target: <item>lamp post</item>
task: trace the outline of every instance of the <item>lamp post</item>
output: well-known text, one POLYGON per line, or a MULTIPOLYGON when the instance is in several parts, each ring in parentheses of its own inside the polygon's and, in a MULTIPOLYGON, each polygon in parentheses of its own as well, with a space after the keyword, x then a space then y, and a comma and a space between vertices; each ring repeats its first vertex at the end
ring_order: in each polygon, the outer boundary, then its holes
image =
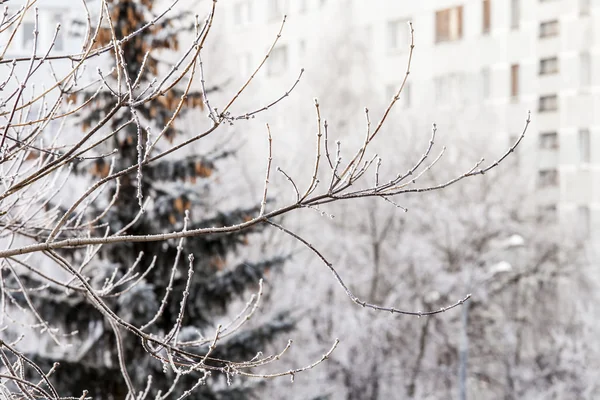
MULTIPOLYGON (((467 400, 467 370, 469 343, 468 330, 468 324, 470 303, 468 300, 461 309, 461 339, 459 347, 459 400, 467 400)), ((500 252, 511 261, 515 261, 516 250, 523 247, 525 244, 523 237, 517 234, 513 234, 507 239, 499 243, 497 247, 500 252)), ((500 274, 512 271, 512 263, 508 261, 501 261, 492 265, 488 268, 484 277, 478 281, 477 287, 483 284, 500 274)), ((473 287, 473 276, 472 271, 470 271, 467 283, 469 293, 473 287)))

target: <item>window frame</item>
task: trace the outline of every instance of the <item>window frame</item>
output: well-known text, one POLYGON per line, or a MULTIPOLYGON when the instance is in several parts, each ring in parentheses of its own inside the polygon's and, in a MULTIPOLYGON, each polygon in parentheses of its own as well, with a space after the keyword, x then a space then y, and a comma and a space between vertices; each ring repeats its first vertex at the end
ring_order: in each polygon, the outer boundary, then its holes
POLYGON ((588 204, 578 204, 576 211, 577 214, 576 218, 577 222, 577 226, 579 227, 581 232, 585 238, 589 238, 591 231, 591 212, 590 208, 588 204))
POLYGON ((589 0, 579 0, 579 15, 582 16, 589 16, 591 12, 591 1, 589 0))
POLYGON ((482 35, 489 35, 491 32, 491 21, 492 17, 491 6, 491 0, 482 0, 482 35))
POLYGON ((538 103, 538 112, 550 112, 557 111, 559 107, 559 102, 558 95, 556 94, 552 94, 550 95, 545 95, 539 96, 538 103), (554 103, 554 105, 552 106, 547 105, 544 103, 554 103))
POLYGON ((520 28, 521 6, 520 0, 511 0, 510 21, 510 25, 512 30, 516 30, 520 28))
MULTIPOLYGON (((21 31, 21 46, 23 50, 29 50, 33 45, 35 38, 34 30, 36 29, 35 22, 33 21, 23 21, 21 31)), ((39 35, 37 39, 39 40, 39 35)), ((38 43, 39 46, 39 41, 38 43)))
POLYGON ((273 49, 269 57, 269 61, 267 64, 267 76, 272 77, 278 77, 284 75, 288 69, 289 61, 289 50, 287 44, 281 44, 273 49))
POLYGON ((578 137, 578 158, 579 164, 589 164, 591 160, 591 134, 589 129, 585 128, 578 129, 577 139, 578 137))
POLYGON ((592 81, 592 59, 591 55, 589 51, 584 51, 579 54, 579 76, 580 80, 578 85, 583 88, 591 86, 592 81))
POLYGON ((560 67, 559 60, 558 56, 549 57, 540 59, 539 65, 539 69, 538 74, 541 76, 547 75, 551 75, 559 73, 560 67), (555 66, 553 68, 546 67, 547 65, 555 66))
POLYGON ((551 20, 540 22, 539 29, 539 38, 542 39, 550 38, 558 36, 560 33, 560 24, 558 19, 554 19, 556 20, 551 20))
POLYGON ((546 168, 538 170, 538 177, 537 184, 538 188, 544 188, 555 187, 559 186, 559 172, 557 168, 546 168))
POLYGON ((517 99, 520 94, 520 65, 517 63, 510 65, 510 80, 511 78, 510 85, 511 83, 510 90, 510 95, 512 99, 517 99))
POLYGON ((461 40, 464 32, 463 25, 464 20, 463 15, 464 14, 463 5, 460 5, 435 11, 435 42, 436 44, 461 40), (455 30, 452 29, 454 26, 455 30))
POLYGON ((399 18, 388 21, 386 25, 387 49, 391 51, 397 51, 408 50, 410 43, 410 33, 408 25, 409 19, 403 18, 399 18), (405 29, 405 34, 401 34, 403 24, 405 29), (400 42, 404 41, 404 44, 400 43, 400 42))
POLYGON ((558 132, 554 131, 547 131, 545 132, 540 132, 538 138, 538 148, 541 150, 559 150, 559 139, 558 132), (547 144, 550 143, 550 145, 547 144))

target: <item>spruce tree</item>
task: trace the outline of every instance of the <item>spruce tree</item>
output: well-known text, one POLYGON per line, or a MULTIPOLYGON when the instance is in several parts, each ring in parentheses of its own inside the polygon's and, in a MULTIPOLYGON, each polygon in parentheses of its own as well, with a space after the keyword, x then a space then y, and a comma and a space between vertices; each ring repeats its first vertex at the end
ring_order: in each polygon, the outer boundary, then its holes
MULTIPOLYGON (((139 283, 122 295, 103 299, 120 317, 136 326, 141 326, 153 319, 161 305, 174 263, 178 262, 165 309, 147 331, 164 335, 176 325, 188 276, 188 255, 193 254, 193 270, 179 340, 193 340, 199 331, 208 336, 214 334, 216 318, 223 315, 235 298, 257 288, 258 281, 270 269, 281 265, 285 258, 273 257, 262 261, 233 264, 228 256, 248 244, 249 238, 258 229, 251 229, 232 234, 186 238, 178 255, 179 240, 156 243, 126 243, 104 246, 89 267, 98 287, 116 271, 115 281, 134 264, 137 271, 145 271, 153 264, 152 268, 139 283)), ((136 235, 164 233, 182 229, 187 209, 189 213, 188 229, 237 224, 258 213, 259 204, 244 205, 234 209, 217 210, 209 199, 216 183, 214 179, 220 163, 225 163, 232 153, 223 149, 210 154, 164 159, 143 167, 141 178, 134 173, 121 177, 116 201, 98 224, 115 232, 127 226, 140 211, 139 190, 147 201, 144 213, 125 233, 136 235)), ((60 357, 36 354, 34 359, 46 371, 57 361, 61 364, 51 376, 61 395, 78 397, 86 389, 94 399, 124 399, 128 389, 120 371, 114 332, 107 321, 82 293, 53 292, 49 289, 42 294, 32 294, 38 309, 52 326, 63 327, 66 331, 77 330, 83 341, 82 346, 60 357)), ((133 90, 136 95, 147 86, 162 68, 169 69, 160 54, 177 51, 180 30, 194 28, 182 26, 183 14, 167 16, 122 44, 120 67, 124 67, 131 80, 138 79, 139 83, 133 90)), ((168 390, 173 380, 173 373, 163 371, 163 364, 150 356, 137 336, 121 330, 124 358, 129 374, 138 392, 146 387, 148 375, 152 375, 151 393, 168 390)), ((136 164, 145 151, 148 131, 130 122, 133 113, 125 104, 110 120, 110 129, 118 131, 103 148, 107 152, 116 148, 113 170, 118 171, 136 164)), ((286 315, 277 315, 269 322, 220 342, 211 355, 214 359, 249 360, 278 333, 290 330, 294 325, 286 315)), ((154 15, 153 0, 109 0, 112 28, 105 25, 98 36, 98 47, 110 43, 113 35, 119 40, 143 27, 154 15)), ((167 126, 161 141, 169 142, 191 133, 181 131, 176 121, 168 125, 183 93, 183 88, 176 86, 153 101, 139 105, 135 110, 142 127, 149 126, 150 133, 157 134, 167 126)), ((252 391, 237 380, 231 385, 224 384, 225 377, 213 375, 207 384, 196 389, 190 398, 205 399, 244 399, 252 391)), ((106 115, 118 101, 111 89, 105 88, 78 114, 84 131, 106 115)), ((76 168, 81 177, 96 180, 109 175, 110 157, 101 157, 95 160, 80 162, 76 168)), ((201 91, 189 91, 180 116, 190 110, 202 110, 204 105, 201 91)), ((97 217, 116 194, 114 188, 89 207, 89 215, 97 217)), ((199 373, 182 376, 174 392, 179 394, 188 389, 203 375, 199 373)), ((70 96, 81 104, 91 97, 97 88, 92 87, 70 96)), ((81 252, 70 250, 60 253, 72 260, 81 259, 81 252)), ((116 85, 116 72, 104 78, 109 85, 116 85)), ((189 351, 206 352, 206 347, 189 351)), ((116 61, 113 51, 108 60, 116 61)), ((127 85, 123 74, 121 84, 127 85)))

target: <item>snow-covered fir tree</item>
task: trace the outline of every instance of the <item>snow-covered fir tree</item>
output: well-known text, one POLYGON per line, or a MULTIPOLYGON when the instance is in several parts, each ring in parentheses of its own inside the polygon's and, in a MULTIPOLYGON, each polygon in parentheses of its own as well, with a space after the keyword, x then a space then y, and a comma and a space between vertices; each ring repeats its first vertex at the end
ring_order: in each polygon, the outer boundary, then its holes
MULTIPOLYGON (((134 266, 139 275, 103 299, 123 320, 156 335, 168 335, 184 316, 176 338, 180 344, 213 335, 219 318, 227 313, 230 303, 249 290, 256 290, 265 272, 282 264, 285 258, 273 256, 258 262, 245 261, 239 251, 257 230, 251 229, 227 235, 194 237, 157 243, 123 243, 103 247, 95 258, 86 266, 97 288, 108 282, 118 282, 134 266), (193 274, 188 282, 188 255, 193 255, 193 274), (179 309, 185 293, 187 297, 183 310, 179 309)), ((108 125, 113 134, 99 149, 110 155, 80 162, 75 168, 80 180, 88 183, 104 178, 112 171, 120 171, 159 151, 163 140, 170 144, 190 136, 172 116, 180 118, 189 110, 204 110, 202 91, 189 90, 180 110, 180 99, 185 90, 179 85, 171 85, 152 101, 142 103, 134 108, 116 106, 120 100, 113 89, 118 85, 137 96, 142 95, 162 69, 169 70, 175 64, 166 60, 178 50, 177 35, 183 30, 196 28, 187 14, 171 12, 123 43, 117 54, 113 51, 106 60, 118 66, 104 77, 104 87, 97 93, 97 86, 73 90, 69 98, 82 105, 94 98, 79 111, 79 123, 84 132, 107 115, 113 114, 108 125), (156 146, 148 145, 160 136, 156 146)), ((260 205, 244 204, 236 208, 219 209, 217 201, 210 197, 218 186, 219 162, 226 163, 232 152, 222 148, 208 153, 166 158, 120 177, 119 184, 104 193, 88 208, 89 215, 102 215, 95 229, 139 235, 155 234, 195 228, 233 225, 248 219, 259 211, 260 205), (105 214, 102 210, 112 201, 112 205, 105 214)), ((52 375, 52 381, 61 395, 78 397, 85 391, 95 399, 124 399, 129 391, 120 368, 115 332, 109 322, 83 293, 46 290, 30 294, 37 307, 51 325, 80 333, 81 346, 61 355, 38 353, 31 357, 46 371, 57 361, 61 364, 52 375)), ((136 388, 143 389, 152 375, 151 393, 167 392, 173 383, 174 375, 160 360, 161 354, 151 354, 139 337, 121 330, 122 354, 128 374, 136 388)), ((293 323, 286 315, 278 314, 265 323, 223 340, 211 353, 208 365, 221 366, 220 360, 249 360, 277 334, 292 329, 293 323)), ((119 40, 141 29, 156 16, 153 0, 113 0, 108 2, 110 21, 106 21, 98 35, 97 48, 112 43, 113 37, 119 40)), ((194 389, 191 399, 246 399, 253 388, 236 379, 233 383, 226 382, 230 377, 213 374, 207 384, 194 389)), ((180 377, 173 393, 177 395, 193 386, 204 373, 200 371, 180 377)), ((85 256, 84 251, 67 250, 59 252, 67 259, 81 261, 85 256)), ((205 354, 211 341, 200 347, 188 346, 187 350, 192 353, 205 354)))

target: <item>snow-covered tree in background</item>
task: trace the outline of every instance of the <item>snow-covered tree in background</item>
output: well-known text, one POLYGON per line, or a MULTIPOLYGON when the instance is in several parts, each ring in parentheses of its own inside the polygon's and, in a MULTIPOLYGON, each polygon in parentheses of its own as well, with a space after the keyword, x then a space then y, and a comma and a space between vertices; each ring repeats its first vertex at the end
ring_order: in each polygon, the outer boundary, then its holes
MULTIPOLYGON (((322 262, 310 252, 295 257, 287 274, 304 289, 285 303, 305 311, 295 337, 306 350, 306 358, 319 353, 332 335, 341 339, 341 348, 323 369, 299 377, 303 391, 283 381, 267 388, 270 396, 285 390, 293 390, 293 399, 482 398, 594 398, 599 395, 598 378, 597 314, 598 274, 576 227, 562 225, 538 203, 526 167, 529 155, 521 149, 510 161, 481 179, 447 190, 404 197, 391 203, 378 198, 337 204, 303 216, 302 233, 307 240, 319 244, 323 255, 338 268, 359 298, 380 304, 406 304, 417 311, 442 307, 458 293, 472 293, 473 297, 458 313, 447 313, 417 320, 354 310, 333 282, 323 281, 311 286, 311 277, 322 262), (323 229, 322 221, 329 215, 336 217, 323 229)), ((330 143, 355 135, 358 106, 378 104, 375 78, 370 73, 376 60, 349 28, 345 31, 337 25, 339 35, 331 34, 328 42, 313 51, 307 69, 329 66, 309 90, 318 93, 323 103, 339 105, 324 117, 328 121, 330 143)), ((506 137, 493 137, 485 131, 469 136, 473 129, 467 122, 478 118, 459 106, 450 109, 444 112, 452 116, 453 126, 439 126, 434 143, 449 144, 445 156, 423 178, 429 186, 469 169, 475 153, 489 160, 499 158, 503 146, 514 144, 506 137)), ((430 138, 432 109, 427 105, 413 104, 410 112, 397 108, 391 116, 378 148, 390 171, 404 171, 410 168, 410 155, 419 154, 430 138)), ((275 290, 290 293, 285 284, 275 290)), ((534 138, 525 137, 525 150, 534 138)), ((421 89, 412 82, 412 90, 421 89)), ((489 111, 475 110, 487 116, 489 111)), ((341 151, 344 158, 352 155, 341 151)), ((399 103, 405 103, 401 93, 399 103)))
POLYGON ((587 368, 598 360, 593 343, 595 324, 582 310, 594 305, 597 285, 592 282, 592 272, 572 238, 559 231, 554 223, 531 213, 526 182, 520 182, 516 170, 503 170, 500 174, 467 184, 458 191, 450 190, 407 200, 401 204, 409 209, 407 214, 391 214, 384 204, 367 203, 367 218, 359 218, 352 209, 337 210, 336 219, 341 222, 337 234, 348 233, 347 246, 340 247, 340 262, 351 266, 355 289, 374 301, 410 304, 415 308, 436 308, 456 292, 468 292, 474 295, 460 313, 448 314, 419 321, 395 320, 367 313, 338 319, 342 305, 330 300, 322 303, 335 305, 332 311, 314 326, 335 333, 347 331, 340 339, 347 344, 345 356, 326 366, 332 379, 346 389, 347 398, 385 398, 400 390, 406 398, 452 398, 460 392, 463 384, 468 397, 531 398, 564 397, 595 398, 599 389, 587 374, 587 368), (362 350, 367 342, 372 344, 367 351, 362 350), (352 247, 353 262, 347 259, 352 247), (461 382, 461 368, 466 379, 461 382))
MULTIPOLYGON (((323 216, 316 214, 304 222, 311 227, 332 214, 334 222, 317 232, 308 228, 305 237, 319 242, 325 257, 339 268, 354 293, 362 299, 380 304, 405 304, 416 311, 442 308, 458 293, 471 293, 472 297, 460 311, 414 320, 370 311, 358 312, 349 306, 334 282, 321 281, 318 286, 307 285, 321 262, 310 253, 293 258, 303 267, 292 270, 293 282, 302 282, 303 290, 287 301, 305 309, 305 318, 299 322, 296 336, 306 350, 306 357, 320 353, 330 337, 340 337, 341 347, 330 361, 317 373, 300 376, 303 390, 294 392, 293 398, 377 399, 408 398, 459 398, 574 398, 592 399, 598 396, 600 388, 597 384, 599 351, 597 344, 598 274, 576 229, 569 230, 551 215, 542 213, 530 191, 530 180, 514 162, 481 178, 447 190, 405 197, 395 205, 376 198, 322 208, 323 216)), ((442 181, 465 168, 466 156, 458 151, 454 161, 445 160, 444 167, 426 178, 432 182, 442 181)), ((278 382, 268 394, 293 389, 285 382, 278 382)), ((394 148, 411 141, 403 137, 388 140, 388 146, 394 148)), ((400 153, 414 154, 415 148, 407 145, 400 153)), ((289 291, 284 284, 276 290, 289 291)), ((492 153, 480 148, 479 154, 492 153)))
MULTIPOLYGON (((256 230, 250 229, 224 236, 210 236, 168 241, 159 246, 153 243, 123 243, 100 250, 97 259, 89 263, 95 280, 121 279, 134 264, 139 271, 147 271, 134 288, 117 298, 107 300, 113 311, 135 326, 146 326, 149 333, 164 334, 180 323, 179 341, 197 340, 200 334, 215 326, 219 316, 225 314, 232 300, 244 294, 248 288, 255 289, 266 271, 281 264, 284 259, 272 257, 254 263, 235 256, 256 230), (194 254, 193 275, 188 277, 187 254, 194 254), (184 307, 180 306, 185 295, 189 296, 184 307)), ((98 223, 116 232, 127 226, 126 234, 156 234, 182 229, 185 223, 186 229, 239 224, 258 211, 261 205, 241 205, 236 208, 223 208, 218 205, 219 196, 211 196, 219 163, 225 164, 232 153, 223 148, 167 159, 144 168, 141 173, 124 175, 117 186, 103 194, 105 200, 94 203, 89 210, 90 215, 98 215, 114 197, 113 205, 98 223), (145 216, 130 224, 132 217, 139 213, 141 194, 152 200, 144 205, 145 216)), ((48 363, 61 362, 53 378, 60 393, 75 395, 87 389, 92 396, 106 398, 123 398, 128 394, 117 361, 117 347, 113 330, 101 313, 86 305, 84 296, 46 296, 32 298, 44 308, 50 325, 64 326, 87 335, 86 351, 65 355, 64 359, 49 358, 48 363)), ((155 101, 120 110, 109 120, 110 131, 115 132, 97 151, 107 153, 116 148, 113 166, 106 157, 78 164, 78 173, 91 175, 90 181, 108 176, 111 170, 122 170, 157 152, 151 145, 161 134, 168 143, 188 139, 195 133, 183 130, 172 118, 178 113, 181 119, 187 111, 205 112, 202 92, 176 86, 159 95, 155 101), (185 102, 180 101, 185 90, 185 102)), ((136 97, 156 79, 160 69, 169 70, 176 64, 165 60, 179 48, 177 36, 184 29, 194 29, 189 13, 172 12, 109 54, 117 59, 118 68, 105 78, 104 87, 97 93, 97 87, 71 92, 82 103, 93 97, 92 103, 79 112, 79 123, 85 131, 111 112, 115 105, 114 87, 120 84, 133 91, 136 97)), ((153 1, 111 0, 106 3, 105 11, 111 22, 99 30, 96 46, 110 45, 113 38, 121 39, 144 27, 156 14, 153 1)), ((292 327, 291 321, 282 315, 242 335, 223 342, 212 354, 218 359, 239 360, 252 358, 276 333, 287 331, 292 327)), ((134 387, 144 387, 149 375, 153 376, 152 392, 169 390, 173 374, 162 374, 162 364, 155 362, 134 336, 123 334, 121 346, 134 387)), ((246 390, 238 385, 205 385, 197 391, 196 398, 243 398, 246 390)), ((181 389, 176 389, 175 394, 190 387, 203 373, 192 373, 181 378, 181 389)))

